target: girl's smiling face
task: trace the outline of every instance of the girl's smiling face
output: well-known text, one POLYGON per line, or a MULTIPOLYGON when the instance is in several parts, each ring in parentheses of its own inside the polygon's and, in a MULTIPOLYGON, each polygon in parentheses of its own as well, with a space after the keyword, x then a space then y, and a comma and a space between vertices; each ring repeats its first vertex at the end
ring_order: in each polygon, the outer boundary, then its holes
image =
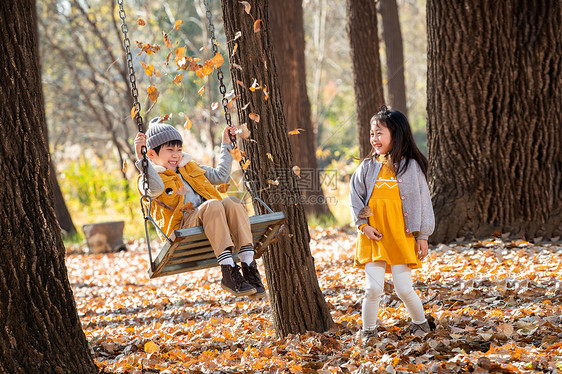
POLYGON ((387 154, 391 150, 392 146, 392 137, 389 129, 385 125, 385 124, 377 121, 371 125, 370 138, 370 142, 379 156, 387 154))
POLYGON ((154 164, 159 165, 171 170, 175 171, 179 164, 183 156, 182 150, 182 146, 164 144, 160 149, 158 154, 152 149, 147 151, 147 156, 152 160, 154 164))

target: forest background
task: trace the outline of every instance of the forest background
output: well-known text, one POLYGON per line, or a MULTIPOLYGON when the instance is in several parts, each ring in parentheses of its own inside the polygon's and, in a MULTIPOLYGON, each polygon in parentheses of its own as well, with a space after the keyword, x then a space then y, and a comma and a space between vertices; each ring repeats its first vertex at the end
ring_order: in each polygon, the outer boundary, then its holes
MULTIPOLYGON (((380 342, 363 350, 356 345, 361 323, 362 271, 351 264, 356 233, 335 228, 337 220, 325 220, 323 227, 308 230, 304 204, 272 202, 272 208, 286 213, 285 230, 262 258, 269 299, 238 301, 219 291, 217 268, 194 275, 147 280, 146 242, 128 239, 130 251, 100 255, 77 253, 64 246, 54 209, 63 198, 51 180, 48 140, 68 200, 74 200, 73 214, 91 220, 127 219, 132 238, 143 236, 134 181, 132 138, 135 132, 127 66, 122 57, 120 18, 113 1, 60 0, 41 1, 37 20, 35 0, 0 1, 1 73, 0 158, 2 208, 0 297, 0 373, 186 372, 219 371, 362 372, 560 372, 562 368, 561 274, 562 184, 561 120, 562 12, 559 0, 494 2, 489 0, 454 1, 430 0, 427 4, 427 52, 427 127, 430 187, 436 220, 431 256, 414 278, 426 312, 434 318, 437 327, 422 340, 409 335, 405 311, 389 284, 381 309, 380 342), (45 82, 50 132, 48 139, 41 80, 45 82), (43 79, 38 56, 38 24, 41 32, 43 79)), ((383 100, 378 38, 375 1, 346 1, 347 27, 337 30, 344 9, 323 2, 297 26, 276 33, 277 22, 300 18, 301 1, 289 2, 221 0, 224 21, 211 2, 222 54, 232 62, 228 109, 234 98, 243 138, 245 122, 252 138, 242 142, 256 186, 264 200, 281 190, 286 198, 300 198, 296 165, 316 157, 300 157, 295 141, 315 132, 295 130, 289 105, 311 96, 319 146, 320 165, 307 167, 336 177, 338 184, 325 189, 326 197, 334 197, 335 216, 347 227, 347 179, 354 167, 353 121, 366 135, 369 119, 383 100), (309 65, 308 89, 295 85, 287 96, 281 87, 304 70, 309 65), (291 31, 307 29, 308 63, 304 64, 304 46, 291 31), (340 63, 350 57, 332 53, 348 43, 353 69, 340 63), (341 89, 352 74, 355 95, 341 89), (274 184, 278 171, 288 171, 286 181, 274 184), (297 49, 302 60, 289 55, 297 49), (376 89, 364 88, 372 80, 376 89)), ((183 75, 165 64, 189 62, 187 55, 210 60, 205 14, 197 2, 150 4, 133 0, 125 2, 144 119, 171 112, 173 125, 188 127, 185 149, 211 164, 222 120, 215 79, 211 74, 218 60, 183 75)), ((364 156, 370 147, 367 137, 355 137, 364 156)), ((412 103, 409 116, 418 125, 412 103)))
MULTIPOLYGON (((142 219, 134 186, 137 170, 133 165, 135 126, 129 115, 132 105, 126 75, 120 69, 122 62, 120 21, 112 2, 95 0, 87 2, 48 0, 38 3, 43 81, 51 153, 62 192, 78 233, 70 238, 72 242, 82 240, 81 225, 89 223, 120 220, 125 221, 125 236, 138 238, 143 235, 142 219)), ((129 33, 132 40, 137 82, 145 123, 155 116, 173 114, 169 122, 181 128, 187 115, 194 126, 185 133, 185 149, 203 164, 212 165, 217 154, 220 134, 225 125, 215 73, 203 78, 187 74, 180 84, 174 84, 175 69, 165 65, 166 55, 161 53, 140 56, 136 41, 164 46, 162 32, 167 32, 175 47, 187 46, 187 56, 210 58, 206 16, 202 2, 167 0, 162 2, 134 1, 127 2, 129 33), (147 87, 153 84, 160 90, 158 100, 154 103, 148 98, 147 87), (146 75, 139 61, 158 70, 160 77, 146 75)), ((350 219, 347 198, 349 177, 357 165, 358 149, 356 111, 349 37, 346 28, 346 2, 342 0, 304 0, 304 19, 307 89, 311 107, 311 118, 318 147, 316 153, 323 178, 326 199, 335 218, 309 217, 309 224, 349 225, 350 219)), ((398 4, 404 45, 404 64, 408 113, 418 146, 426 153, 426 48, 427 44, 425 0, 399 0, 398 4)), ((220 52, 227 55, 220 2, 210 1, 220 52)), ((379 25, 381 62, 386 58, 381 29, 379 25)), ((385 91, 388 81, 386 64, 381 63, 385 91)), ((227 87, 231 90, 230 74, 225 74, 227 87)), ((231 191, 237 187, 235 179, 231 191)))

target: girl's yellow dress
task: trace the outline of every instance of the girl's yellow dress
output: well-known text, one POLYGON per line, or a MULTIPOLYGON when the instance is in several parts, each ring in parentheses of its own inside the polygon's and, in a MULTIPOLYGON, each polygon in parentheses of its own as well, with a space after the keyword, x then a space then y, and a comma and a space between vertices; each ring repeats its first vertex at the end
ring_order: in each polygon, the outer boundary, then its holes
POLYGON ((414 269, 421 268, 421 263, 416 254, 414 234, 406 234, 401 199, 395 173, 386 166, 384 159, 379 157, 378 161, 384 162, 375 184, 374 190, 368 202, 371 211, 373 215, 368 218, 369 225, 378 230, 382 235, 382 239, 378 241, 372 240, 360 232, 357 242, 356 251, 356 263, 362 265, 368 262, 386 261, 386 273, 390 272, 390 265, 405 264, 414 269))

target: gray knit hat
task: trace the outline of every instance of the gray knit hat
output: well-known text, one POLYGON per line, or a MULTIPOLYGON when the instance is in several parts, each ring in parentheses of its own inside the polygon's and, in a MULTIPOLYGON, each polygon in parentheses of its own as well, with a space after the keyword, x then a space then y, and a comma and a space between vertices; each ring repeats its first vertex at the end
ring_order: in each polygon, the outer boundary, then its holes
POLYGON ((147 141, 147 148, 152 149, 161 145, 167 143, 171 141, 178 140, 183 142, 182 136, 178 130, 169 124, 163 123, 161 117, 156 117, 151 120, 149 124, 148 130, 146 131, 147 141))

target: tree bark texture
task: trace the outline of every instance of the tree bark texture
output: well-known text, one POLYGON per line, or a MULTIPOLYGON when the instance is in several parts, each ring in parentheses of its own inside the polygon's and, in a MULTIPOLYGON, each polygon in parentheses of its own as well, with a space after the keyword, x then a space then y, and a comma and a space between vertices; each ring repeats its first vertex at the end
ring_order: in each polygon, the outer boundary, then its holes
POLYGON ((299 188, 304 198, 303 205, 306 214, 325 215, 332 216, 322 189, 316 154, 317 143, 314 129, 311 119, 311 107, 307 92, 305 62, 305 45, 302 0, 288 0, 284 1, 274 1, 269 4, 269 16, 271 28, 271 34, 283 107, 285 122, 289 131, 300 129, 304 130, 300 134, 288 136, 296 165, 300 168, 299 188))
POLYGON ((90 355, 89 349, 80 323, 69 282, 64 258, 65 252, 53 207, 53 196, 50 190, 49 173, 49 158, 41 84, 35 4, 33 0, 4 0, 0 4, 0 83, 3 90, 0 99, 0 227, 0 317, 0 374, 63 373, 98 373, 97 368, 90 355))
MULTIPOLYGON (((292 170, 294 163, 285 122, 272 47, 268 16, 268 1, 252 3, 250 14, 245 13, 244 5, 236 0, 224 0, 222 4, 227 41, 233 41, 237 32, 242 34, 236 41, 238 47, 233 56, 235 42, 228 42, 233 85, 238 96, 237 105, 240 124, 246 123, 251 133, 250 140, 239 141, 251 163, 247 171, 251 183, 255 186, 260 198, 275 211, 284 211, 286 215, 285 234, 279 236, 279 241, 264 254, 264 259, 274 325, 279 336, 310 331, 324 332, 334 324, 318 283, 314 263, 309 246, 310 238, 296 178, 292 170), (263 89, 249 90, 255 80, 263 89), (251 113, 259 114, 259 122, 250 118, 251 113), (254 32, 254 22, 260 25, 260 31, 254 32)), ((266 213, 265 209, 259 204, 254 204, 257 213, 266 213)))
POLYGON ((379 9, 382 19, 383 29, 382 33, 385 45, 388 88, 388 102, 392 108, 401 112, 407 116, 407 109, 406 90, 404 74, 404 61, 402 36, 398 8, 396 0, 380 0, 379 5, 379 9))
POLYGON ((361 157, 365 157, 372 149, 369 138, 371 117, 378 112, 379 107, 385 104, 379 51, 379 44, 377 26, 377 14, 375 1, 347 0, 347 26, 350 42, 351 57, 353 64, 353 72, 358 129, 359 151, 361 157))
POLYGON ((63 230, 63 234, 66 235, 76 233, 76 229, 72 220, 72 218, 69 212, 57 179, 56 176, 56 170, 53 162, 50 159, 49 166, 50 167, 49 178, 54 198, 54 205, 55 213, 56 217, 61 229, 63 230))
POLYGON ((519 1, 498 2, 489 0, 454 2, 443 0, 429 0, 427 4, 428 28, 428 150, 430 166, 430 184, 436 216, 436 230, 431 239, 435 242, 448 241, 459 237, 476 238, 502 233, 517 237, 550 239, 562 234, 562 106, 562 61, 561 12, 559 0, 519 1))

